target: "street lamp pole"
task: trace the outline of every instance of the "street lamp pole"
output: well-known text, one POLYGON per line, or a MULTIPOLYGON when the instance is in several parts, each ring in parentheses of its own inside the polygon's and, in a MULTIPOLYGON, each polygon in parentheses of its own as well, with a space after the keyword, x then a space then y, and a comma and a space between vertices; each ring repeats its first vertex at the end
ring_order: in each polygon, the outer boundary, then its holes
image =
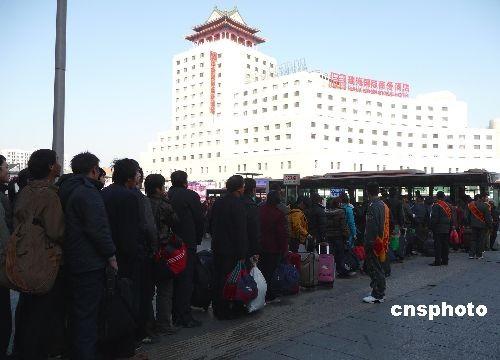
POLYGON ((67 0, 57 0, 56 34, 55 59, 54 101, 53 118, 53 136, 52 149, 56 152, 63 169, 64 171, 64 123, 65 101, 65 81, 66 59, 66 30, 67 0))

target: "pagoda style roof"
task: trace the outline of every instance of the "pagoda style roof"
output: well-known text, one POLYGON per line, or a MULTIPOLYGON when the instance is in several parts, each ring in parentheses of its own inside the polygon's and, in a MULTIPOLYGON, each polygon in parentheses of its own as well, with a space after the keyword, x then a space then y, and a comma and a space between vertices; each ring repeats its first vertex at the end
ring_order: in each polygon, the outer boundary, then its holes
POLYGON ((205 22, 199 25, 193 27, 194 33, 185 37, 187 40, 192 41, 216 31, 224 29, 231 29, 248 36, 256 43, 262 43, 266 41, 264 39, 255 35, 255 34, 261 30, 248 26, 236 7, 231 10, 221 10, 215 7, 211 14, 205 22))

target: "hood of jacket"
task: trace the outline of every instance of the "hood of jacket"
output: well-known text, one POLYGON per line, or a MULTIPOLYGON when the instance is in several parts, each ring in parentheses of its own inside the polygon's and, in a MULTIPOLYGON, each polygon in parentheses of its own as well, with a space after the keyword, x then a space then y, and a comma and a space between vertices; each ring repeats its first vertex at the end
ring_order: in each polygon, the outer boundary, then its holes
POLYGON ((78 175, 68 174, 68 176, 64 176, 60 178, 57 184, 59 188, 58 193, 62 204, 64 208, 70 196, 76 188, 82 185, 92 188, 99 189, 99 182, 95 180, 89 178, 84 175, 78 175))

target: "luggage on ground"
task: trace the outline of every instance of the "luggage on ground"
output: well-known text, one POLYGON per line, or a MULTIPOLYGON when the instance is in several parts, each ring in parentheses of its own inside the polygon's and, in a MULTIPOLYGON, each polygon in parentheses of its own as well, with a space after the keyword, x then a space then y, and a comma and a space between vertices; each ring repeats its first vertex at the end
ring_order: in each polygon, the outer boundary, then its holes
POLYGON ((328 243, 321 243, 318 245, 319 261, 318 284, 324 284, 333 286, 335 278, 335 262, 333 254, 330 253, 330 247, 328 243), (322 253, 321 250, 322 246, 326 248, 326 253, 322 253))
POLYGON ((451 244, 456 246, 460 244, 460 238, 458 233, 454 228, 450 233, 450 242, 451 244))
POLYGON ((195 307, 202 308, 208 310, 212 300, 213 295, 214 273, 213 254, 211 250, 204 250, 197 253, 197 260, 195 266, 194 279, 193 286, 194 284, 191 300, 191 305, 195 307))
POLYGON ((247 305, 249 302, 257 297, 258 293, 257 285, 254 279, 251 277, 246 269, 245 264, 240 261, 239 260, 235 267, 231 273, 227 275, 226 282, 223 289, 223 296, 224 300, 231 301, 240 302, 247 305))
POLYGON ((121 339, 133 336, 136 326, 136 322, 133 314, 133 296, 132 283, 130 279, 122 278, 118 278, 111 269, 107 269, 106 274, 106 293, 101 306, 99 326, 99 342, 102 347, 106 348, 110 345, 119 342, 121 339))
POLYGON ((300 286, 305 287, 315 287, 318 283, 319 261, 319 257, 318 252, 315 251, 311 252, 305 252, 299 253, 301 258, 300 281, 300 286))
POLYGON ((355 254, 359 261, 364 261, 366 257, 366 255, 365 251, 364 246, 360 245, 357 246, 355 246, 352 251, 353 251, 354 255, 355 254))
POLYGON ((294 265, 290 264, 285 258, 278 266, 275 271, 273 275, 272 284, 272 288, 276 294, 285 295, 293 295, 299 293, 299 273, 294 265))
POLYGON ((267 290, 267 284, 265 279, 262 273, 257 266, 253 266, 250 272, 250 276, 253 278, 257 285, 258 293, 256 298, 250 301, 247 307, 247 312, 251 313, 261 309, 265 306, 266 301, 265 301, 267 290))

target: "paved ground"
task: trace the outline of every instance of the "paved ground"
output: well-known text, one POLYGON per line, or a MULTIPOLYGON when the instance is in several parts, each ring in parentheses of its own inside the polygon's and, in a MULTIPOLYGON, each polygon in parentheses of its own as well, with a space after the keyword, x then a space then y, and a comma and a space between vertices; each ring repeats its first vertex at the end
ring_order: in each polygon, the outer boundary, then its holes
POLYGON ((366 275, 347 280, 337 280, 333 289, 320 289, 284 299, 281 304, 269 305, 258 313, 239 320, 219 321, 213 319, 210 312, 195 311, 195 316, 205 322, 199 329, 183 329, 178 335, 164 337, 160 343, 143 348, 151 359, 259 359, 469 359, 500 359, 500 252, 487 252, 485 260, 469 260, 464 253, 451 254, 450 265, 446 267, 430 267, 431 258, 415 257, 402 264, 393 265, 392 275, 388 280, 387 300, 384 304, 370 305, 361 303, 359 299, 369 291, 369 281, 366 275), (483 317, 441 317, 432 321, 419 317, 392 317, 390 311, 391 306, 397 304, 441 304, 442 300, 453 305, 472 303, 487 305, 488 313, 483 317))

